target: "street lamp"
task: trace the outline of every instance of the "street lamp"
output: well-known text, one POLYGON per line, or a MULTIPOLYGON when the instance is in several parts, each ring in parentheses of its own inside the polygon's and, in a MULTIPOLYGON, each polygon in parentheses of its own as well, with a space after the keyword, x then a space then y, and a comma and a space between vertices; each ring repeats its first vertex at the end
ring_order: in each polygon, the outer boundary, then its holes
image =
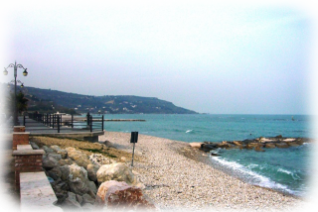
MULTIPOLYGON (((17 80, 17 84, 21 84, 20 87, 23 88, 24 86, 23 82, 22 82, 19 80, 17 80)), ((10 84, 14 82, 14 80, 13 80, 8 83, 8 87, 10 87, 10 84)))
POLYGON ((7 69, 10 68, 14 68, 14 74, 15 90, 15 98, 14 105, 15 103, 14 108, 14 125, 17 125, 18 123, 17 110, 16 105, 17 107, 16 93, 17 81, 16 77, 17 79, 17 69, 20 68, 24 69, 23 74, 25 76, 27 76, 28 75, 27 68, 24 68, 21 64, 17 64, 16 61, 13 65, 13 63, 9 64, 10 65, 6 68, 4 68, 4 70, 3 74, 5 75, 9 74, 8 73, 7 69))

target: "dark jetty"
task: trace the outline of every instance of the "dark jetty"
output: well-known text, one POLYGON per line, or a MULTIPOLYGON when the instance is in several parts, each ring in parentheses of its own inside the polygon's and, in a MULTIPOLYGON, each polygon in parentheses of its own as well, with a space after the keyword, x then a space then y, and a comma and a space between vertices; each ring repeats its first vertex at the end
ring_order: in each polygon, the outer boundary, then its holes
POLYGON ((287 148, 289 147, 302 145, 305 143, 309 143, 313 142, 313 139, 307 138, 289 138, 283 137, 279 135, 280 136, 264 138, 266 137, 261 137, 253 139, 248 139, 241 141, 232 141, 212 142, 206 141, 201 144, 200 149, 201 150, 205 152, 209 152, 216 149, 220 148, 229 149, 235 148, 244 149, 253 149, 256 151, 260 152, 264 152, 266 148, 287 148))

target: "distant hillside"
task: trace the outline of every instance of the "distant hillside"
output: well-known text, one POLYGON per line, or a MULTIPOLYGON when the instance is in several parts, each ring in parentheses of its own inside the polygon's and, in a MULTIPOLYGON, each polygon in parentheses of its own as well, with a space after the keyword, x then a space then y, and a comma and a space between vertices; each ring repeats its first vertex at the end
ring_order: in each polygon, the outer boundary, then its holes
POLYGON ((84 113, 88 112, 95 113, 126 114, 134 114, 138 113, 151 114, 196 114, 196 112, 180 107, 175 106, 173 103, 156 98, 148 97, 130 96, 126 95, 114 96, 107 95, 103 96, 95 96, 85 95, 70 93, 48 89, 42 89, 31 87, 26 87, 26 96, 29 100, 29 111, 34 111, 40 105, 48 107, 52 107, 57 108, 59 107, 73 109, 78 113, 84 113))

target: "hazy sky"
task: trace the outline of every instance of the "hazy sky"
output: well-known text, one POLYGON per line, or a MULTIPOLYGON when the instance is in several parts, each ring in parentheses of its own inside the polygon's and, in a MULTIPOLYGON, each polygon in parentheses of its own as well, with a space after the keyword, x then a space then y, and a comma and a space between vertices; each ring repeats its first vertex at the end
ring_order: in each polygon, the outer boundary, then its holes
MULTIPOLYGON (((303 9, 287 4, 213 4, 206 1, 179 1, 172 3, 164 1, 149 4, 145 1, 112 3, 103 3, 91 1, 85 5, 76 3, 68 4, 11 4, 4 16, 3 26, 5 33, 2 38, 4 51, 1 61, 4 68, 15 61, 28 68, 29 75, 23 78, 21 69, 18 74, 19 79, 29 86, 97 96, 106 95, 132 95, 154 97, 172 102, 176 105, 199 112, 237 114, 308 114, 310 73, 309 68, 309 61, 313 38, 311 17, 303 9)), ((0 82, 7 82, 13 79, 13 69, 8 69, 9 75, 5 77, 1 76, 0 82)))

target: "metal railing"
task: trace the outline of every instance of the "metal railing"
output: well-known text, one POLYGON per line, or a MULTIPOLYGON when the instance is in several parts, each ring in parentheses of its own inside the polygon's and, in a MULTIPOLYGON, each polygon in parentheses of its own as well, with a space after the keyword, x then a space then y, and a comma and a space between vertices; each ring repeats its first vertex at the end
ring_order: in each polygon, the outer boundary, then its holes
POLYGON ((80 117, 72 115, 52 114, 27 113, 29 114, 23 116, 23 125, 26 127, 32 128, 32 130, 57 130, 58 134, 63 130, 70 130, 74 131, 76 130, 81 131, 85 130, 90 132, 99 131, 104 131, 104 115, 98 116, 93 116, 89 113, 84 117, 80 117))

